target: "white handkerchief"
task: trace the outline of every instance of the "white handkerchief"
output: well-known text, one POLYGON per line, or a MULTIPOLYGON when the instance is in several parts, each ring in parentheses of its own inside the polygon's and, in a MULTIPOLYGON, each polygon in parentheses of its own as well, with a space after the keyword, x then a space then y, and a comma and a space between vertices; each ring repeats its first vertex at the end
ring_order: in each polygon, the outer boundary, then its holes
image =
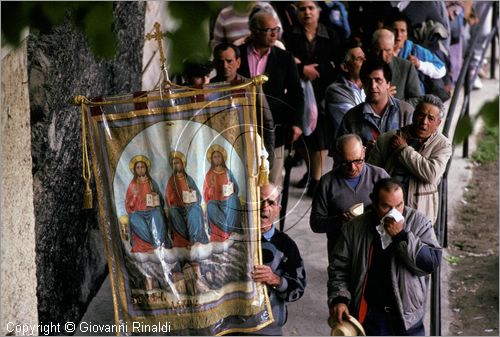
POLYGON ((386 232, 384 225, 384 220, 389 217, 392 218, 398 222, 404 220, 404 217, 397 209, 393 208, 380 220, 380 224, 376 227, 376 229, 379 234, 381 238, 382 247, 384 250, 389 246, 392 241, 392 237, 386 232))
POLYGON ((393 208, 382 218, 381 222, 382 221, 386 218, 392 217, 390 218, 392 218, 397 222, 403 221, 404 220, 404 216, 395 208, 393 208))

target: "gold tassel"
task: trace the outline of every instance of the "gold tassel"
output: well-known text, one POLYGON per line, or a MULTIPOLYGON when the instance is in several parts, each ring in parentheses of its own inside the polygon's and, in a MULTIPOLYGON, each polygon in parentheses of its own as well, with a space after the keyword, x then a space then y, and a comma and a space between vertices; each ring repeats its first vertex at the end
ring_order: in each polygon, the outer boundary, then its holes
MULTIPOLYGON (((263 153, 265 149, 264 140, 264 118, 263 95, 263 90, 262 85, 269 79, 264 75, 260 75, 254 78, 254 84, 258 87, 257 91, 259 95, 260 120, 261 134, 261 150, 263 153)), ((258 176, 258 183, 257 183, 259 187, 265 186, 269 184, 269 173, 265 165, 265 157, 260 155, 261 161, 258 176)), ((257 139, 257 131, 256 133, 256 141, 257 139)), ((254 93, 255 95, 255 88, 254 93)))
POLYGON ((92 191, 90 188, 89 184, 87 181, 86 188, 84 194, 84 196, 83 209, 91 209, 93 208, 92 191))
POLYGON ((90 180, 91 176, 90 167, 88 156, 86 137, 85 111, 85 106, 86 96, 78 96, 74 98, 76 104, 81 104, 82 120, 82 176, 85 182, 85 188, 83 205, 83 209, 92 209, 93 205, 92 198, 92 191, 90 187, 90 180))
POLYGON ((260 187, 265 186, 269 184, 269 173, 265 165, 265 160, 264 156, 261 156, 261 161, 259 169, 258 178, 258 186, 260 187))

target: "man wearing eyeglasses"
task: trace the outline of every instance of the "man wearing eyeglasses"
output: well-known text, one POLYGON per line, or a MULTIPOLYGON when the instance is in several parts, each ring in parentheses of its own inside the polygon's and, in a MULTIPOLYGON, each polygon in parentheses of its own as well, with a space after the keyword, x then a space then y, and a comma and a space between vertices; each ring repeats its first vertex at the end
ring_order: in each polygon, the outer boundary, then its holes
POLYGON ((250 18, 249 25, 251 33, 249 41, 240 47, 241 55, 241 65, 238 73, 249 78, 263 74, 268 75, 268 82, 263 85, 263 90, 269 104, 275 127, 275 136, 274 163, 270 175, 270 180, 281 187, 283 178, 282 173, 284 165, 284 145, 295 142, 302 135, 302 118, 304 111, 304 94, 300 83, 298 71, 293 56, 290 52, 282 50, 274 46, 279 36, 280 29, 273 15, 265 11, 259 11, 250 18))
POLYGON ((275 223, 278 219, 280 211, 280 193, 275 185, 269 184, 260 188, 260 227, 262 236, 261 242, 263 261, 264 265, 255 265, 252 273, 252 277, 255 282, 261 282, 268 287, 269 295, 274 319, 273 323, 256 332, 257 335, 283 335, 282 328, 286 322, 287 318, 287 303, 296 301, 302 297, 306 284, 306 276, 302 258, 295 242, 286 234, 276 229, 275 223))
POLYGON ((313 200, 310 218, 311 229, 316 233, 326 233, 329 263, 331 261, 331 254, 339 236, 342 225, 355 217, 371 204, 370 194, 374 185, 378 180, 390 177, 384 169, 365 163, 365 150, 360 137, 354 134, 348 134, 340 137, 337 141, 335 157, 336 164, 333 170, 324 175, 321 179, 316 193, 313 200))

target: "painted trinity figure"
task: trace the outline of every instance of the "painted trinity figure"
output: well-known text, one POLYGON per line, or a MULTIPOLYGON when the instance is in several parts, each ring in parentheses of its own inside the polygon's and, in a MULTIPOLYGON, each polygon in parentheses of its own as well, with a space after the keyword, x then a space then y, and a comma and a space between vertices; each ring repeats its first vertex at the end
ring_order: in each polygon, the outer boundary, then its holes
POLYGON ((134 176, 127 189, 125 204, 127 213, 129 214, 129 223, 131 234, 131 240, 132 252, 151 252, 155 249, 160 247, 171 248, 172 246, 165 224, 165 217, 162 209, 164 203, 158 185, 150 176, 151 162, 146 156, 140 155, 136 155, 130 160, 129 167, 134 176))
POLYGON ((241 204, 238 195, 239 187, 232 173, 226 166, 227 156, 226 150, 218 144, 214 144, 208 149, 207 156, 207 160, 211 163, 210 168, 206 174, 204 183, 203 192, 204 199, 206 203, 206 215, 210 230, 210 241, 223 241, 227 239, 233 231, 237 231, 241 226, 241 204))
POLYGON ((204 224, 203 211, 201 205, 201 194, 192 177, 186 173, 186 159, 184 154, 179 151, 171 151, 169 158, 169 162, 173 172, 167 183, 165 195, 166 202, 168 209, 167 214, 172 229, 173 247, 188 247, 198 242, 204 244, 208 244, 208 236, 206 232, 204 224))

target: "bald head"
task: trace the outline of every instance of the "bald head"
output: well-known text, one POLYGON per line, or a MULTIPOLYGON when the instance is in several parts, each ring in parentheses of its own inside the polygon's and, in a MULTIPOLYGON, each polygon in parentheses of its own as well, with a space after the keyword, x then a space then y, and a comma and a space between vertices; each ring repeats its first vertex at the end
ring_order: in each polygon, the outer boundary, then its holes
POLYGON ((372 44, 372 49, 374 53, 377 57, 382 58, 386 63, 390 63, 392 59, 393 55, 393 50, 395 42, 395 38, 393 33, 389 30, 385 29, 378 29, 373 33, 372 44))
POLYGON ((339 163, 341 171, 345 178, 355 178, 361 174, 364 166, 365 150, 361 139, 358 135, 354 134, 347 134, 338 138, 337 143, 337 151, 339 163))
POLYGON ((363 145, 362 140, 357 134, 347 134, 338 138, 336 143, 337 151, 339 154, 343 156, 343 154, 352 152, 357 150, 358 149, 363 149, 363 145))

